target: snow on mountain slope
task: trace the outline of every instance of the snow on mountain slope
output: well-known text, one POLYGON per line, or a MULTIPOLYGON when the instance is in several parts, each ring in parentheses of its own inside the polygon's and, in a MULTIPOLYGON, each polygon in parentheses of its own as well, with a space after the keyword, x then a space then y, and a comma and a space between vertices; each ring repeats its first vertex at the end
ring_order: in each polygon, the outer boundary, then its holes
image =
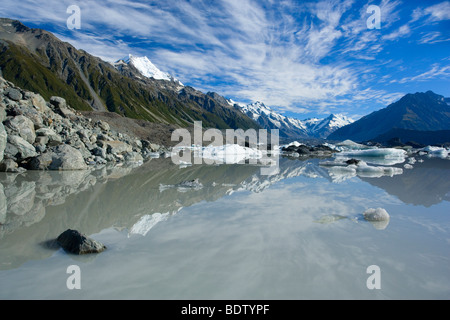
POLYGON ((180 85, 184 85, 168 73, 164 72, 159 69, 146 57, 136 57, 130 54, 128 56, 122 59, 115 63, 119 63, 122 61, 127 64, 134 66, 142 75, 148 78, 153 78, 157 80, 162 80, 178 82, 180 85))
POLYGON ((353 120, 341 114, 331 115, 324 119, 319 119, 315 118, 304 120, 300 120, 290 117, 284 116, 274 111, 260 102, 256 102, 248 105, 238 104, 231 100, 229 100, 229 104, 233 105, 254 120, 267 129, 280 129, 280 135, 292 137, 293 136, 308 138, 325 138, 333 132, 338 129, 353 122, 353 120))

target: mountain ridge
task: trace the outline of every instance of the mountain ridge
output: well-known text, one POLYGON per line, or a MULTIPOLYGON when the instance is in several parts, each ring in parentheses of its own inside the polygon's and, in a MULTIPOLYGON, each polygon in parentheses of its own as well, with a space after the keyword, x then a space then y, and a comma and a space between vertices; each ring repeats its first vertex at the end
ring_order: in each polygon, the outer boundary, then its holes
POLYGON ((366 116, 351 124, 341 128, 332 133, 328 138, 332 140, 344 140, 348 139, 361 142, 371 140, 383 135, 393 129, 401 129, 415 131, 431 132, 445 130, 450 130, 450 106, 444 97, 431 91, 425 92, 418 92, 414 94, 407 94, 399 100, 380 110, 374 112, 366 116))
POLYGON ((230 99, 229 104, 246 114, 252 119, 260 124, 264 129, 279 129, 282 137, 295 139, 300 138, 308 139, 312 138, 325 139, 333 132, 339 128, 353 122, 353 119, 352 119, 340 114, 335 115, 333 114, 323 119, 313 118, 302 120, 282 115, 276 112, 259 101, 247 105, 236 103, 230 99))
POLYGON ((238 128, 260 128, 257 124, 240 112, 191 87, 184 87, 180 90, 180 83, 144 77, 140 71, 133 65, 116 68, 110 63, 93 56, 83 50, 78 50, 70 44, 62 41, 49 32, 41 29, 32 29, 16 20, 0 18, 0 66, 4 78, 27 90, 39 93, 47 100, 52 96, 64 96, 70 106, 79 111, 105 111, 114 112, 126 117, 146 120, 151 122, 176 125, 180 127, 188 127, 195 121, 202 121, 205 127, 212 127, 221 129, 238 128))

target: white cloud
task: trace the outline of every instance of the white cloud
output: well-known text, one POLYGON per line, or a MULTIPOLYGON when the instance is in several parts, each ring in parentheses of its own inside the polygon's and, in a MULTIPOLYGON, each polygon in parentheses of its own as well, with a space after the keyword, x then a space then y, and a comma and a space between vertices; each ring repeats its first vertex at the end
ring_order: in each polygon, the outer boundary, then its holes
POLYGON ((434 31, 427 33, 424 35, 422 37, 419 41, 420 44, 431 44, 443 42, 450 41, 450 38, 447 38, 443 37, 442 33, 438 31, 434 31))
POLYGON ((426 22, 430 22, 448 20, 450 19, 450 1, 444 1, 444 2, 437 4, 431 6, 426 8, 418 8, 413 11, 412 16, 412 23, 427 16, 426 22))
POLYGON ((446 66, 442 67, 437 64, 433 64, 431 69, 415 76, 409 77, 405 77, 399 80, 392 80, 391 83, 395 83, 396 82, 400 83, 404 83, 416 81, 426 81, 438 77, 442 79, 443 78, 450 77, 450 66, 446 66))
POLYGON ((406 24, 405 24, 395 31, 389 34, 382 37, 383 40, 397 40, 400 38, 407 36, 411 33, 410 27, 406 24))
MULTIPOLYGON (((355 101, 361 102, 368 101, 386 102, 387 91, 367 89, 377 71, 375 67, 383 63, 377 58, 388 41, 408 36, 413 32, 408 24, 391 31, 400 18, 400 1, 383 0, 378 3, 371 1, 364 5, 354 0, 328 0, 301 2, 290 0, 275 2, 271 0, 216 0, 213 5, 208 0, 172 0, 143 2, 119 0, 96 1, 92 0, 77 0, 82 12, 82 30, 67 33, 64 25, 68 16, 65 10, 74 1, 68 0, 50 0, 45 3, 29 0, 20 1, 2 0, 0 10, 14 17, 37 23, 55 24, 56 33, 61 39, 111 62, 130 53, 137 55, 146 55, 161 69, 169 72, 182 81, 204 91, 214 91, 240 101, 260 100, 273 107, 300 113, 310 111, 326 112, 335 107, 343 107, 355 101), (379 4, 382 12, 382 30, 368 30, 366 24, 367 14, 366 9, 369 4, 379 4)), ((445 14, 438 14, 440 6, 432 6, 415 13, 443 19, 445 14)), ((424 44, 441 38, 431 35, 422 37, 424 44)))

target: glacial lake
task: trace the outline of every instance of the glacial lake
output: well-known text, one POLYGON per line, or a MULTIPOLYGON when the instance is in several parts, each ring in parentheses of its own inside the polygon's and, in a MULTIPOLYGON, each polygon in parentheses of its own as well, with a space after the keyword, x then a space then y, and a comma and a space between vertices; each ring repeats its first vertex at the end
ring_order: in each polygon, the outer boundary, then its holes
POLYGON ((271 176, 262 175, 260 165, 196 165, 180 168, 167 159, 154 159, 137 168, 105 168, 94 171, 70 172, 28 172, 22 175, 0 174, 0 299, 79 299, 232 300, 375 299, 450 299, 450 160, 425 157, 400 175, 379 177, 349 176, 336 176, 320 165, 321 160, 280 159, 279 172, 271 176), (73 256, 50 242, 66 229, 75 229, 105 244, 108 250, 96 255, 73 256), (391 215, 388 223, 374 223, 364 220, 363 213, 370 208, 383 208, 391 215), (67 268, 72 265, 79 266, 81 289, 69 290, 67 268), (379 289, 368 289, 368 279, 374 275, 367 270, 371 266, 377 266, 379 289), (203 188, 180 188, 178 184, 197 179, 203 188))

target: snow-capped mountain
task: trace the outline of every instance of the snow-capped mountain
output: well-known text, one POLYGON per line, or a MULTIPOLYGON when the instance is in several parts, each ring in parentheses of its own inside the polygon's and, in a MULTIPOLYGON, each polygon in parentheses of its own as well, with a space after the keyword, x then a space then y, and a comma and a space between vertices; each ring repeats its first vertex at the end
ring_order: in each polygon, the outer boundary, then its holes
POLYGON ((131 65, 139 71, 144 77, 151 78, 158 80, 174 81, 181 85, 183 85, 182 83, 168 73, 162 71, 155 66, 146 56, 142 57, 136 57, 130 54, 124 58, 119 60, 115 63, 116 67, 122 64, 126 64, 131 65))
POLYGON ((324 119, 312 118, 313 119, 301 120, 284 116, 272 110, 261 102, 257 102, 246 105, 236 103, 230 99, 228 104, 233 105, 259 124, 266 129, 280 129, 280 136, 287 137, 314 138, 326 138, 334 131, 344 126, 354 122, 352 119, 340 114, 334 115, 333 114, 324 119))

